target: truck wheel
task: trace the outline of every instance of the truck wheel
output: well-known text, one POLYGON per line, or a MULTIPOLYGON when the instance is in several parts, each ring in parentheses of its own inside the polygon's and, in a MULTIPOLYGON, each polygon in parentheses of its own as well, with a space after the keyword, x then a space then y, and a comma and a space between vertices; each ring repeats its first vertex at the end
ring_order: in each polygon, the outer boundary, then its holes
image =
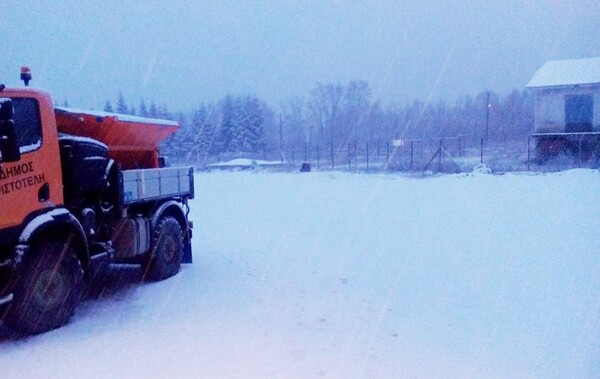
POLYGON ((72 315, 79 301, 83 285, 83 271, 80 263, 74 253, 73 248, 58 241, 48 241, 32 245, 32 254, 24 263, 24 268, 19 277, 15 280, 13 289, 14 299, 8 308, 4 321, 13 328, 29 334, 41 333, 58 327, 66 323, 72 315))
POLYGON ((181 264, 183 252, 183 233, 181 227, 175 218, 167 216, 160 220, 155 230, 153 238, 153 248, 150 252, 147 260, 143 263, 144 277, 153 280, 162 280, 173 276, 179 271, 181 264))

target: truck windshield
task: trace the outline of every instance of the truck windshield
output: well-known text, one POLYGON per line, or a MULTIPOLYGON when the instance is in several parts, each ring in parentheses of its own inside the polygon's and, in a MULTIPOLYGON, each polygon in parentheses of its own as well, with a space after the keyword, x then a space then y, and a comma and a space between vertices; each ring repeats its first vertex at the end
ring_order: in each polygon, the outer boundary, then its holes
POLYGON ((14 122, 15 122, 17 138, 21 153, 25 153, 33 151, 37 149, 41 146, 42 137, 41 130, 41 121, 38 101, 32 98, 31 98, 11 98, 14 110, 14 122))

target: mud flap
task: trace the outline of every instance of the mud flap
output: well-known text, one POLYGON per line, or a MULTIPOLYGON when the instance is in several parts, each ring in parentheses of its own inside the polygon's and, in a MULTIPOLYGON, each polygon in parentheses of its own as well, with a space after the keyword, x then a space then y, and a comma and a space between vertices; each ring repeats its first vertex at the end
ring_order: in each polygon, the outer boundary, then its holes
POLYGON ((192 253, 191 242, 191 229, 188 229, 188 232, 185 238, 182 259, 182 263, 186 264, 190 264, 193 263, 192 253))

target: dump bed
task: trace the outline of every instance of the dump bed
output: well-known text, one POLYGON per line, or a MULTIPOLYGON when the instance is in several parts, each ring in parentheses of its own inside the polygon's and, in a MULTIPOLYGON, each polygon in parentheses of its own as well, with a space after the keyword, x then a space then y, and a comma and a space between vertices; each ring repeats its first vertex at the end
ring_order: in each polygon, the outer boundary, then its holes
POLYGON ((193 169, 190 167, 185 168, 179 167, 174 168, 142 169, 126 170, 122 171, 123 181, 123 205, 129 205, 141 202, 171 198, 193 198, 194 194, 193 169))
POLYGON ((114 113, 100 112, 61 107, 54 107, 57 126, 59 132, 77 136, 88 137, 102 142, 108 146, 110 157, 120 164, 123 169, 154 168, 159 168, 158 144, 175 132, 178 128, 178 123, 173 121, 158 119, 139 117, 114 113))

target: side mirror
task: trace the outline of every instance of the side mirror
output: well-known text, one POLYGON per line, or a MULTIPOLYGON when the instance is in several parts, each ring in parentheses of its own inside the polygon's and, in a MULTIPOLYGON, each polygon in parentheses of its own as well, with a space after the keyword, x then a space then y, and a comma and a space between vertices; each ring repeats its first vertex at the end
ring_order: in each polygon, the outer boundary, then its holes
POLYGON ((16 133, 16 129, 13 117, 13 107, 11 99, 7 98, 0 98, 0 147, 1 161, 6 162, 15 162, 21 159, 16 133))

